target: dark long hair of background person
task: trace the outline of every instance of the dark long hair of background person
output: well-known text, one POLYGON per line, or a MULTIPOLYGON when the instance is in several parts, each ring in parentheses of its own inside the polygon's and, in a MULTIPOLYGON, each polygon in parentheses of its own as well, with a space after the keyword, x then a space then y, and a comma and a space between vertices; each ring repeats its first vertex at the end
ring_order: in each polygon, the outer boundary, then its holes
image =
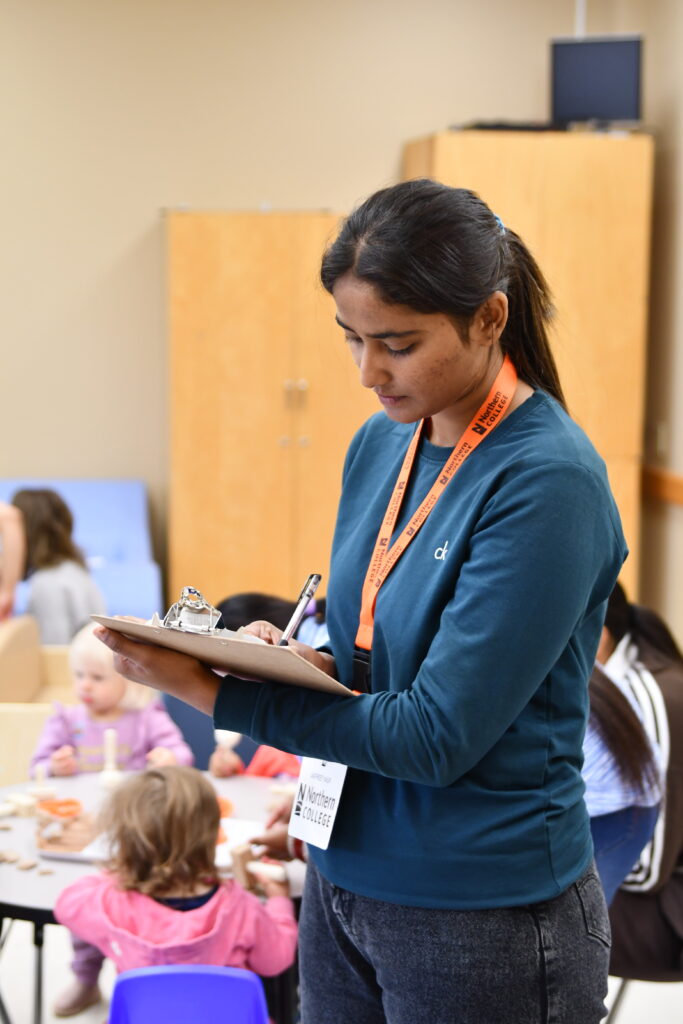
POLYGON ((651 746, 641 723, 628 700, 607 675, 596 664, 591 674, 589 686, 590 714, 593 725, 600 734, 606 746, 614 757, 618 771, 623 781, 642 794, 650 784, 655 782, 657 771, 651 746))
MULTIPOLYGON (((657 774, 651 747, 641 723, 627 699, 597 665, 591 675, 589 690, 591 716, 607 747, 613 754, 623 780, 642 792, 657 774)), ((683 657, 674 638, 661 618, 651 610, 629 602, 621 585, 617 582, 610 597, 604 624, 616 647, 627 633, 636 647, 640 658, 650 654, 654 657, 683 663, 683 657)))
POLYGON ((66 561, 73 561, 85 568, 86 563, 82 553, 72 539, 73 517, 70 509, 58 493, 53 490, 46 489, 23 489, 16 492, 10 502, 22 512, 26 539, 26 563, 24 569, 24 577, 33 571, 57 566, 66 561))

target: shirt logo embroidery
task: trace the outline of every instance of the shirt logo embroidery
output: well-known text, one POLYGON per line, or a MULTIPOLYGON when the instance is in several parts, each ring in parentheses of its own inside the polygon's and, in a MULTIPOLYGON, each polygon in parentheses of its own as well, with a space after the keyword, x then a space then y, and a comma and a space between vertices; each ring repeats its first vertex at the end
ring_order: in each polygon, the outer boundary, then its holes
POLYGON ((448 550, 448 541, 445 541, 444 545, 437 548, 434 553, 434 558, 437 560, 445 560, 448 550))

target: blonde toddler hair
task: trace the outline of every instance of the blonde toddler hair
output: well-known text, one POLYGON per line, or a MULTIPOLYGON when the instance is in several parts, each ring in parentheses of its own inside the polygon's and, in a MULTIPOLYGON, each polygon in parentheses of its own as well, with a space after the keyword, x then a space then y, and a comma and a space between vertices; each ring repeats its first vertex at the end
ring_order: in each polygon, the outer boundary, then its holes
MULTIPOLYGON (((69 646, 69 662, 72 673, 76 659, 81 654, 88 654, 106 668, 107 672, 115 672, 113 652, 94 635, 96 623, 89 623, 80 630, 73 638, 69 646)), ((119 706, 124 710, 142 710, 156 697, 155 692, 149 688, 137 683, 124 679, 126 686, 124 694, 119 706)))
POLYGON ((100 825, 111 843, 112 855, 106 867, 116 876, 120 889, 138 891, 154 898, 169 893, 192 893, 198 882, 217 885, 219 878, 214 861, 220 814, 216 793, 211 785, 197 769, 180 766, 167 766, 159 768, 150 768, 127 779, 112 794, 100 817, 100 825))

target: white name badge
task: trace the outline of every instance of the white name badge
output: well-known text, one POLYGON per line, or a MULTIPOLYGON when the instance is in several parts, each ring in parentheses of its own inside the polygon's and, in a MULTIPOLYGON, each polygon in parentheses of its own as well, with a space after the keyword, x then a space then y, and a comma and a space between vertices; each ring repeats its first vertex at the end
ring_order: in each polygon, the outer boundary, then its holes
POLYGON ((322 849, 327 849, 338 809, 347 769, 346 765, 333 762, 304 757, 301 764, 297 790, 288 829, 289 835, 322 849))

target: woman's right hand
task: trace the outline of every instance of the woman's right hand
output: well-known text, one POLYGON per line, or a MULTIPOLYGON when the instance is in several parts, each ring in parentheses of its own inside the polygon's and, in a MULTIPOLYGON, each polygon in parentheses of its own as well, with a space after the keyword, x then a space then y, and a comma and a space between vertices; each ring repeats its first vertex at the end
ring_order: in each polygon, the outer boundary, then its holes
POLYGON ((63 745, 51 754, 50 759, 50 771, 53 776, 67 776, 76 774, 78 771, 78 766, 77 761, 74 755, 74 748, 69 745, 63 745))

